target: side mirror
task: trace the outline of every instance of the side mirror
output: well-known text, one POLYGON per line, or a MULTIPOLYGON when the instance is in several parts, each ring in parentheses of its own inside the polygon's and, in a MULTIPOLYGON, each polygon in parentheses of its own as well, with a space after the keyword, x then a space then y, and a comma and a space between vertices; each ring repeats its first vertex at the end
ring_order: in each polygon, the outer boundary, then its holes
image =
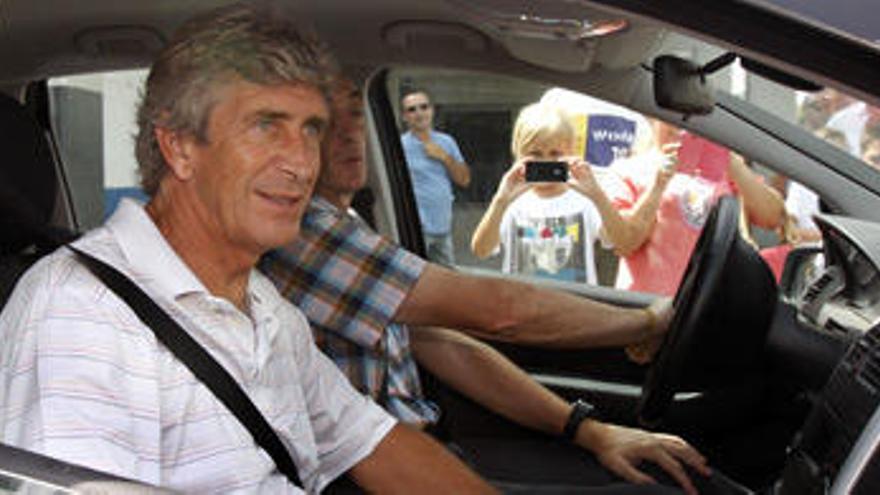
POLYGON ((687 115, 705 115, 712 112, 715 102, 713 92, 705 77, 705 68, 691 61, 671 55, 663 55, 655 58, 653 62, 653 89, 656 104, 660 107, 687 115))

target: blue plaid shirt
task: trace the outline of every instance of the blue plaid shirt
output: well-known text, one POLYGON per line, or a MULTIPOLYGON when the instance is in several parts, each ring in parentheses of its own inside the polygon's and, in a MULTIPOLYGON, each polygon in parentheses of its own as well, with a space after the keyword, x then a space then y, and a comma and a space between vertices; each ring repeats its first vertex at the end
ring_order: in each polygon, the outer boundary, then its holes
POLYGON ((269 253, 261 260, 260 268, 276 285, 281 293, 304 312, 311 323, 317 344, 349 378, 354 386, 374 399, 403 422, 420 424, 437 422, 438 408, 423 396, 417 368, 412 356, 407 326, 392 322, 393 316, 419 278, 427 262, 375 233, 356 216, 343 212, 322 198, 314 197, 303 220, 300 235, 292 244, 269 253))

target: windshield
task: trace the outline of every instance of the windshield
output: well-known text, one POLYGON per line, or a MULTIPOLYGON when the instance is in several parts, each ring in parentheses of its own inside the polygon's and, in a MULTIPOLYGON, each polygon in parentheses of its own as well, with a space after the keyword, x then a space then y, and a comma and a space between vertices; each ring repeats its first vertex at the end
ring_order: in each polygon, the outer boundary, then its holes
POLYGON ((880 109, 833 89, 825 89, 816 93, 796 92, 797 110, 796 123, 801 127, 828 142, 843 149, 869 166, 880 168, 880 109))
MULTIPOLYGON (((738 60, 729 66, 711 75, 710 80, 714 90, 746 101, 772 114, 801 128, 819 138, 845 151, 862 162, 865 166, 880 170, 880 109, 843 92, 830 88, 825 88, 814 92, 798 91, 743 69, 738 60)), ((703 65, 726 52, 716 46, 683 34, 669 34, 659 52, 680 55, 703 65)))
POLYGON ((716 89, 753 103, 760 102, 762 108, 789 122, 793 123, 817 137, 843 150, 863 162, 865 166, 880 170, 880 109, 835 89, 827 88, 815 92, 799 91, 794 90, 746 71, 737 64, 730 69, 730 85, 720 84, 716 89))

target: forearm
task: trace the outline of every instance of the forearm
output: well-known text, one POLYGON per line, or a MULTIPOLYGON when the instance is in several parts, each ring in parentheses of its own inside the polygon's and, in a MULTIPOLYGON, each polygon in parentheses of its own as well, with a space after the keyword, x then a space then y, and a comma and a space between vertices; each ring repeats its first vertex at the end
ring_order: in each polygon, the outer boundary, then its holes
POLYGON ((794 231, 794 238, 800 243, 806 243, 817 242, 822 240, 821 232, 817 229, 813 229, 796 227, 791 227, 794 231))
MULTIPOLYGON (((597 182, 590 166, 584 162, 578 162, 571 165, 570 170, 572 177, 569 181, 569 185, 574 189, 590 199, 602 218, 602 229, 601 233, 603 240, 613 245, 618 254, 626 255, 635 250, 644 242, 653 224, 652 219, 648 219, 648 214, 655 212, 637 211, 635 215, 624 216, 611 201, 597 182)), ((652 193, 659 188, 653 186, 652 193)))
POLYGON ((491 347, 457 331, 432 327, 413 327, 411 334, 413 352, 417 361, 444 383, 492 411, 521 425, 555 435, 560 434, 570 411, 570 406, 558 396, 536 382, 517 366, 491 347))
POLYGON ((617 246, 615 250, 618 255, 623 256, 628 256, 638 249, 647 241, 651 234, 656 220, 657 214, 667 182, 656 180, 650 190, 641 196, 634 207, 624 215, 632 229, 633 233, 629 240, 629 244, 622 246, 617 246))
POLYGON ((642 229, 633 219, 623 216, 614 206, 604 193, 600 193, 593 201, 602 219, 602 227, 605 239, 613 245, 617 253, 629 253, 638 247, 644 238, 641 231, 642 229))
POLYGON ((463 275, 435 265, 429 265, 394 317, 395 321, 415 325, 428 325, 456 328, 487 339, 553 348, 574 348, 620 346, 642 341, 653 328, 653 318, 643 309, 623 309, 560 291, 545 289, 509 279, 463 275))
POLYGON ((460 187, 466 187, 470 184, 471 178, 469 167, 463 162, 457 161, 451 156, 447 154, 445 158, 441 161, 454 184, 460 187))
POLYGON ((785 215, 784 200, 779 192, 758 179, 753 172, 749 169, 738 155, 732 154, 729 170, 729 175, 736 185, 742 199, 749 222, 764 228, 774 228, 780 225, 784 221, 785 215))
POLYGON ((474 232, 471 239, 471 249, 475 256, 481 259, 488 257, 498 246, 500 242, 500 225, 502 221, 504 213, 508 205, 506 201, 500 198, 496 195, 481 219, 474 232))
POLYGON ((494 340, 561 349, 622 346, 641 341, 647 337, 653 320, 644 310, 620 308, 564 292, 538 288, 525 284, 517 283, 482 292, 486 302, 482 305, 479 324, 471 327, 471 333, 477 336, 494 340), (508 322, 499 318, 492 319, 492 308, 505 308, 510 314, 508 322))
MULTIPOLYGON (((525 427, 544 432, 552 436, 560 436, 571 413, 573 407, 551 391, 538 383, 525 372, 492 347, 457 331, 432 327, 413 327, 411 335, 413 352, 418 363, 451 388, 493 412, 525 427)), ((593 419, 582 422, 575 433, 574 442, 583 448, 599 453, 603 447, 613 441, 609 436, 609 425, 593 419)))
POLYGON ((420 491, 434 493, 498 493, 494 489, 443 447, 427 435, 409 427, 398 424, 388 433, 371 454, 354 466, 349 472, 356 483, 368 493, 408 494, 420 491))

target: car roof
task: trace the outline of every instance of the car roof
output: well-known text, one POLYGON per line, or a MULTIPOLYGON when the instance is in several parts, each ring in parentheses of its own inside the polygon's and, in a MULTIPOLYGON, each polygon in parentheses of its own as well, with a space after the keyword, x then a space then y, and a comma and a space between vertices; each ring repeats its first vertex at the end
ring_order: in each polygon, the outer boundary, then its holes
MULTIPOLYGON (((868 101, 877 102, 880 55, 877 46, 800 13, 785 11, 764 2, 710 2, 675 0, 664 2, 639 2, 623 0, 583 1, 558 0, 541 2, 540 10, 523 0, 372 0, 368 2, 348 0, 302 0, 273 2, 304 23, 315 26, 322 37, 327 40, 345 67, 370 67, 400 63, 443 64, 448 67, 490 69, 524 77, 557 77, 561 81, 574 77, 603 86, 601 82, 649 60, 658 47, 666 25, 679 25, 686 31, 819 83, 836 85, 868 101), (602 37, 568 40, 564 29, 555 29, 555 36, 536 35, 534 24, 550 25, 555 21, 585 20, 594 23, 608 19, 624 19, 629 25, 621 32, 602 37)), ((0 79, 7 89, 30 80, 75 73, 146 65, 178 24, 195 13, 231 2, 217 0, 128 2, 114 0, 12 0, 0 6, 0 58, 3 68, 0 79)))

